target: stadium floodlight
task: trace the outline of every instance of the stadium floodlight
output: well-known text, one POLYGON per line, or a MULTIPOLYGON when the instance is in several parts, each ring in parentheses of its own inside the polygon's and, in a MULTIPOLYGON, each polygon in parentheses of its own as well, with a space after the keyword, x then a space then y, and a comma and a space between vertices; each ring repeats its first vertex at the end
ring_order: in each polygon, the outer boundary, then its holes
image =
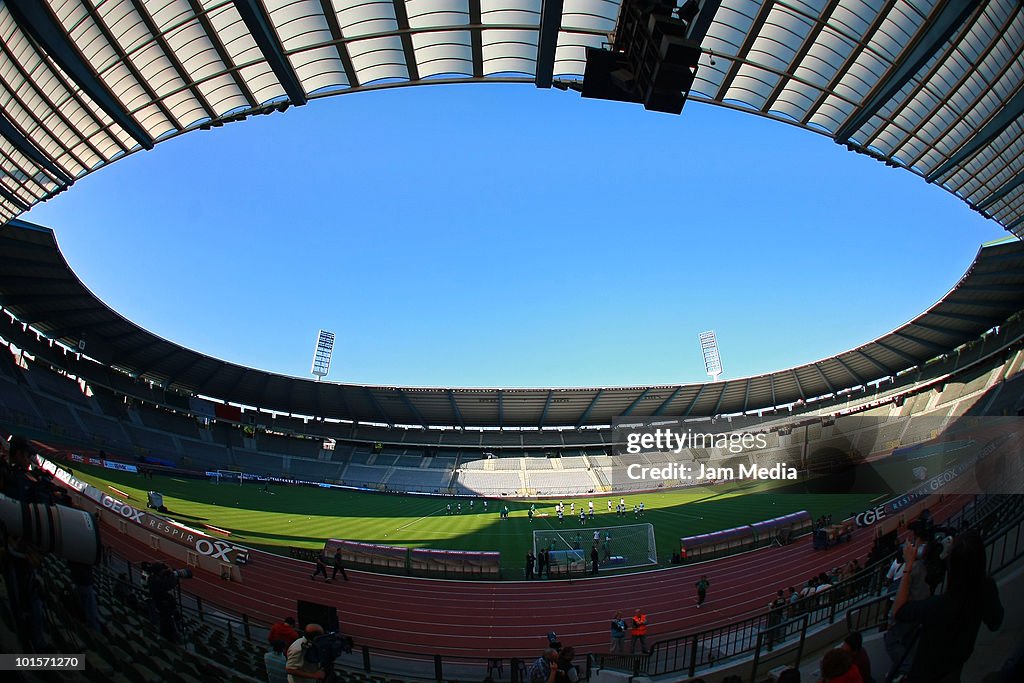
POLYGON ((722 366, 715 332, 712 330, 700 334, 699 338, 707 374, 711 376, 713 381, 717 381, 723 370, 722 366))
POLYGON ((334 333, 320 329, 315 349, 311 373, 316 376, 318 381, 328 374, 332 355, 335 337, 334 333))

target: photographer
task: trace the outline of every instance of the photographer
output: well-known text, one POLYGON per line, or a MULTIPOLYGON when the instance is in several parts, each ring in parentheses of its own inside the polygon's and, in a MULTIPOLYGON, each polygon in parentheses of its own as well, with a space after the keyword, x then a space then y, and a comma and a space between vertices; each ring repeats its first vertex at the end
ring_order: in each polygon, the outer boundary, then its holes
POLYGON ((307 653, 313 646, 315 640, 324 633, 323 628, 317 624, 306 624, 304 631, 304 635, 293 642, 288 648, 287 652, 286 669, 289 683, 299 683, 304 680, 324 680, 326 675, 319 662, 313 662, 307 657, 307 653))
MULTIPOLYGON (((42 590, 36 571, 41 562, 41 554, 29 539, 20 535, 26 530, 22 524, 5 518, 0 539, 0 562, 11 608, 22 646, 35 652, 45 651, 48 647, 43 631, 43 613, 42 590)), ((50 504, 53 500, 54 487, 48 474, 32 467, 32 452, 28 441, 20 435, 13 435, 6 441, 7 451, 0 453, 0 492, 21 504, 50 504)))
POLYGON ((178 642, 179 614, 173 590, 177 587, 181 578, 191 578, 191 571, 187 568, 176 570, 171 569, 163 563, 143 565, 143 570, 148 576, 147 586, 161 635, 172 642, 178 642))

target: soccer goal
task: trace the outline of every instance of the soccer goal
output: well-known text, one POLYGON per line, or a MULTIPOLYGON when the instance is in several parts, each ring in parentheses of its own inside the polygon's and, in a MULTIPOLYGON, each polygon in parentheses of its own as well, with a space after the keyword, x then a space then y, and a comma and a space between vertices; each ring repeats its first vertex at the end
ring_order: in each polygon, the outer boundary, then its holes
POLYGON ((615 569, 657 564, 657 554, 653 525, 649 523, 616 526, 591 526, 569 529, 533 530, 533 551, 536 556, 542 548, 548 550, 554 574, 559 573, 559 566, 568 571, 575 574, 578 567, 590 566, 592 548, 596 542, 599 559, 599 569, 615 569))
POLYGON ((234 484, 241 485, 243 480, 243 473, 239 471, 221 470, 216 470, 213 474, 213 482, 217 484, 234 484))

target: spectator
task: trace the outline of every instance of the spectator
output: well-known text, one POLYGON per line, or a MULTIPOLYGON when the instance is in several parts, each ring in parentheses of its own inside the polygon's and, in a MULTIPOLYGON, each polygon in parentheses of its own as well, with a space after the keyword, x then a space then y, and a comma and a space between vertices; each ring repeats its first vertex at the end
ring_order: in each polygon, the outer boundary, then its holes
MULTIPOLYGON (((984 546, 979 535, 974 532, 967 532, 956 537, 950 551, 946 590, 944 594, 917 601, 909 601, 910 583, 906 570, 893 606, 893 612, 898 623, 914 623, 922 625, 918 647, 907 678, 909 683, 929 683, 946 680, 959 681, 962 669, 972 654, 978 631, 983 621, 990 630, 997 630, 1002 623, 1004 612, 995 582, 986 574, 986 560, 984 546)), ((904 557, 909 571, 917 560, 917 550, 908 542, 904 557)))
POLYGON ((801 675, 799 669, 793 668, 788 668, 781 672, 776 683, 801 683, 801 675))
POLYGON ((863 683, 858 669, 854 666, 850 653, 842 649, 833 649, 826 653, 822 660, 820 670, 822 677, 819 683, 863 683))
POLYGON ((648 651, 646 638, 648 626, 647 621, 647 616, 643 613, 641 609, 637 608, 634 615, 631 620, 631 652, 635 653, 638 641, 644 654, 648 654, 648 651))
POLYGON ((557 669, 556 680, 560 683, 576 683, 580 680, 578 667, 571 662, 575 654, 575 650, 571 645, 563 648, 559 653, 557 661, 557 669))
POLYGON ((288 647, 286 655, 286 670, 288 677, 288 683, 299 683, 305 680, 324 680, 325 674, 318 664, 307 661, 306 656, 306 651, 317 637, 323 633, 323 628, 316 624, 306 624, 304 631, 304 635, 296 640, 288 647))
POLYGON ((782 622, 785 614, 787 603, 784 596, 784 592, 780 589, 777 592, 776 598, 769 603, 767 639, 767 648, 771 650, 775 642, 782 634, 779 626, 782 622))
POLYGON ((273 647, 280 642, 282 649, 285 649, 297 639, 299 635, 295 628, 295 620, 289 616, 282 621, 276 622, 271 626, 268 635, 268 642, 273 647))
POLYGON ((528 675, 529 683, 555 683, 558 671, 558 650, 548 647, 543 653, 531 666, 528 675))
POLYGON ((599 571, 599 553, 596 542, 592 547, 590 555, 591 563, 592 567, 591 572, 592 575, 597 575, 599 571))
POLYGON ((525 578, 530 581, 533 578, 534 572, 535 557, 532 550, 527 553, 525 561, 525 578))
POLYGON ((850 653, 854 666, 858 669, 863 683, 872 683, 873 679, 871 672, 871 665, 869 656, 863 646, 862 634, 858 631, 853 631, 846 636, 842 647, 850 653))
POLYGON ((93 569, 91 565, 83 563, 68 561, 69 575, 82 612, 83 620, 88 629, 96 633, 100 632, 99 614, 93 580, 93 569))
POLYGON ((615 654, 619 654, 623 652, 623 647, 626 627, 621 611, 617 611, 610 625, 611 645, 610 653, 615 654))
POLYGON ((287 664, 287 659, 285 655, 285 647, 283 643, 279 641, 273 644, 272 649, 264 654, 264 662, 268 683, 288 683, 287 664))

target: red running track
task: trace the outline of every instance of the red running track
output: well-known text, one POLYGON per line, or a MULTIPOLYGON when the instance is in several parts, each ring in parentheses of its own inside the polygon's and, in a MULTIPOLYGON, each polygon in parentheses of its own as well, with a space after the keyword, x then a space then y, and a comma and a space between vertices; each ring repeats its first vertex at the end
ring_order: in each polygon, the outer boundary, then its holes
MULTIPOLYGON (((568 580, 486 582, 425 579, 348 570, 349 582, 311 582, 312 563, 254 550, 250 564, 242 568, 244 583, 225 582, 213 574, 199 569, 185 588, 202 599, 267 624, 294 613, 297 599, 337 606, 343 630, 361 644, 383 649, 424 654, 465 655, 470 651, 485 652, 494 657, 535 657, 546 633, 554 629, 562 640, 585 652, 606 652, 609 643, 608 624, 617 609, 628 618, 638 606, 647 612, 650 623, 648 642, 690 634, 764 613, 777 590, 793 585, 799 589, 809 577, 867 556, 873 540, 871 532, 862 530, 848 543, 815 552, 809 539, 779 548, 769 548, 704 563, 624 575, 568 580), (706 573, 710 582, 707 602, 699 610, 695 605, 695 582, 706 573)), ((166 559, 146 545, 108 526, 103 535, 105 544, 132 562, 166 559)), ((967 497, 949 496, 932 511, 937 519, 944 519, 967 502, 967 497)))

